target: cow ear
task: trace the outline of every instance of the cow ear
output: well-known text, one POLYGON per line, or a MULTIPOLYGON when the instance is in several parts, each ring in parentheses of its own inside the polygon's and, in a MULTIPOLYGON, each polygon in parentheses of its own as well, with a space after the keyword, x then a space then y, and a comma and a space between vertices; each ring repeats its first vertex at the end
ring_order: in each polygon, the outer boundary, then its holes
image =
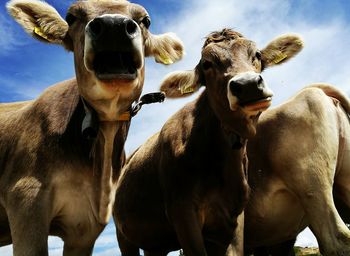
POLYGON ((195 92, 200 88, 200 84, 198 76, 198 75, 195 69, 191 71, 179 71, 173 72, 166 76, 162 83, 161 84, 160 91, 164 92, 167 98, 180 98, 186 96, 188 96, 195 92))
POLYGON ((160 91, 164 92, 167 98, 179 98, 191 95, 199 89, 201 85, 201 81, 200 76, 198 69, 188 71, 179 71, 173 72, 166 76, 161 84, 160 91))
POLYGON ((270 67, 276 65, 282 64, 296 55, 302 50, 303 46, 303 40, 299 36, 290 34, 286 34, 276 38, 267 45, 261 52, 262 56, 261 56, 263 67, 264 68, 270 67))
POLYGON ((52 6, 44 2, 36 0, 13 0, 7 3, 7 9, 10 14, 24 29, 28 33, 38 40, 48 43, 62 44, 67 32, 69 27, 67 23, 52 6))
POLYGON ((184 47, 182 41, 173 33, 168 33, 160 35, 154 35, 149 32, 147 38, 145 42, 145 52, 146 56, 154 56, 156 62, 161 63, 167 65, 172 64, 177 61, 181 59, 184 54, 184 47))

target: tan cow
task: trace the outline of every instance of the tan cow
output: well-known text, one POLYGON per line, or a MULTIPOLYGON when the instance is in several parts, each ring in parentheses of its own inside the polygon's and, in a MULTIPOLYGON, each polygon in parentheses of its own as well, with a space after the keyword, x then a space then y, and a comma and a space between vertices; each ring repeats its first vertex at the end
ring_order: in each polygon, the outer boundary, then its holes
POLYGON ((132 103, 140 96, 144 80, 144 56, 154 56, 157 61, 169 64, 182 56, 183 48, 181 42, 172 34, 154 36, 148 30, 150 19, 146 11, 142 6, 122 0, 98 1, 79 1, 70 7, 65 21, 54 8, 44 2, 35 0, 12 0, 7 5, 8 11, 25 30, 35 38, 45 42, 62 45, 68 50, 74 52, 76 78, 50 87, 36 100, 24 103, 0 105, 0 246, 13 242, 14 255, 48 255, 47 235, 57 235, 64 240, 64 255, 90 255, 97 237, 109 221, 115 196, 116 183, 120 169, 124 162, 123 146, 127 135, 130 121, 129 111, 132 103))
POLYGON ((114 216, 117 227, 119 244, 123 255, 139 255, 139 248, 146 250, 147 255, 165 255, 170 251, 182 248, 186 256, 225 255, 228 246, 234 235, 238 217, 241 213, 247 200, 249 188, 246 179, 246 140, 255 135, 255 125, 260 112, 266 109, 270 104, 271 93, 260 74, 265 68, 281 63, 291 58, 301 50, 302 42, 299 37, 290 35, 280 37, 271 42, 267 47, 260 51, 253 42, 245 38, 241 34, 227 29, 209 35, 204 43, 201 60, 194 70, 172 73, 164 81, 161 87, 168 97, 181 97, 197 90, 202 84, 206 88, 199 98, 187 105, 168 120, 159 133, 155 134, 131 156, 122 172, 117 189, 114 216))
MULTIPOLYGON (((345 256, 350 255, 350 232, 339 215, 343 215, 344 220, 349 221, 350 197, 350 124, 349 120, 350 106, 350 101, 345 95, 335 88, 328 85, 317 84, 306 88, 282 105, 264 112, 260 117, 257 127, 257 134, 248 144, 249 170, 249 184, 251 188, 251 196, 245 211, 245 243, 247 250, 263 246, 270 246, 293 238, 307 226, 311 228, 317 239, 322 254, 328 256, 345 256), (336 208, 333 197, 338 201, 339 214, 336 208)), ((280 252, 283 247, 275 248, 271 251, 255 255, 289 255, 288 251, 280 252)))

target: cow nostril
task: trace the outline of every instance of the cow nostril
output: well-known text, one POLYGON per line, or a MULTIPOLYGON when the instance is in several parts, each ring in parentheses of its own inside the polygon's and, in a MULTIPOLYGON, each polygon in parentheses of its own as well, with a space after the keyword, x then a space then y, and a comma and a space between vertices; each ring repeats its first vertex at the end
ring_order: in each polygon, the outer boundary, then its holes
POLYGON ((131 20, 127 20, 126 23, 126 31, 128 35, 132 35, 136 33, 137 29, 137 26, 135 22, 131 20))
POLYGON ((258 89, 260 90, 264 90, 265 84, 264 86, 264 81, 261 75, 259 75, 257 86, 258 89))
POLYGON ((90 32, 91 32, 93 36, 97 38, 98 37, 102 34, 103 30, 103 25, 100 19, 94 19, 94 20, 90 22, 89 26, 90 32))
POLYGON ((241 84, 234 82, 236 81, 231 81, 230 83, 230 87, 229 85, 232 95, 233 93, 233 95, 238 97, 242 92, 242 88, 241 84))

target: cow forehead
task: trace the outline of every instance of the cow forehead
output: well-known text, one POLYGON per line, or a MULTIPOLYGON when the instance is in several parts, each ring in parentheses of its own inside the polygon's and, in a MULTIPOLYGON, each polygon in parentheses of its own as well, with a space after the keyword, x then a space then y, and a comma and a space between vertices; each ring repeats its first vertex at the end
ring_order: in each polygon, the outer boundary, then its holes
POLYGON ((147 11, 141 6, 137 4, 134 4, 124 0, 92 0, 88 1, 79 1, 76 3, 72 4, 68 11, 68 12, 80 17, 85 18, 89 20, 101 15, 106 14, 122 14, 126 16, 130 16, 132 18, 136 18, 140 17, 140 18, 148 15, 147 11))
POLYGON ((217 59, 230 58, 234 56, 243 54, 248 55, 256 51, 257 48, 255 42, 252 41, 245 38, 236 38, 238 39, 225 40, 218 42, 212 42, 208 44, 203 48, 202 52, 202 56, 205 58, 211 58, 213 57, 217 59))

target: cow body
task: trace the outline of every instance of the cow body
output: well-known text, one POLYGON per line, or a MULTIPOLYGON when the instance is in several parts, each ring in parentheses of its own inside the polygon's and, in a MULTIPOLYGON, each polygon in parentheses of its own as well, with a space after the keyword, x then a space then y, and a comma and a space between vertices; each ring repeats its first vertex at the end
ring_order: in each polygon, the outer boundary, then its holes
MULTIPOLYGON (((59 236, 65 241, 65 247, 74 247, 74 254, 89 254, 97 237, 107 223, 99 214, 101 207, 106 208, 111 207, 113 200, 106 203, 100 199, 100 193, 106 190, 105 184, 101 183, 102 171, 96 167, 94 171, 93 164, 101 164, 89 157, 94 144, 82 135, 81 125, 85 115, 84 108, 79 96, 75 80, 70 80, 49 88, 39 99, 19 106, 15 109, 6 107, 0 114, 1 120, 7 120, 0 123, 0 164, 1 168, 0 177, 0 209, 7 209, 0 212, 0 237, 1 245, 12 243, 12 237, 33 236, 43 233, 45 237, 40 241, 34 242, 44 244, 49 234, 59 236), (63 113, 72 115, 66 130, 63 134, 52 133, 49 127, 55 125, 60 126, 66 115, 59 115, 63 113), (38 216, 44 220, 37 221, 38 216), (55 104, 56 98, 60 100, 55 104)), ((122 149, 130 122, 121 122, 116 125, 116 132, 122 141, 119 145, 122 149)), ((113 182, 115 183, 122 162, 118 162, 113 169, 113 182)), ((115 151, 113 156, 123 162, 123 150, 115 151)), ((44 254, 48 252, 44 245, 41 252, 44 254)))
POLYGON ((301 50, 303 44, 298 36, 284 36, 273 41, 260 52, 253 42, 245 38, 240 33, 227 29, 209 35, 204 44, 201 61, 193 71, 175 72, 166 77, 161 86, 161 90, 169 97, 178 97, 196 91, 203 84, 206 88, 197 100, 187 105, 168 120, 159 133, 153 136, 131 156, 122 172, 117 188, 114 214, 119 244, 123 255, 139 255, 138 247, 146 250, 146 255, 165 255, 170 251, 182 248, 187 256, 202 255, 225 255, 231 240, 238 242, 231 249, 237 254, 243 250, 240 246, 243 229, 236 227, 248 197, 248 187, 246 177, 247 160, 246 153, 246 140, 255 135, 255 125, 260 113, 269 107, 272 94, 260 74, 264 68, 279 63, 273 59, 280 55, 291 57, 301 50))
POLYGON ((290 100, 283 104, 262 114, 257 125, 257 136, 250 141, 248 146, 249 166, 249 181, 252 191, 250 199, 245 212, 245 243, 247 248, 253 248, 272 245, 295 238, 305 227, 309 226, 317 238, 321 251, 325 255, 348 255, 350 251, 350 232, 338 214, 343 214, 346 221, 346 209, 349 204, 347 200, 350 168, 350 145, 349 100, 334 88, 326 85, 314 85, 303 90, 290 100), (338 201, 343 203, 344 208, 340 208, 338 213, 332 196, 338 201))
POLYGON ((181 58, 183 49, 181 42, 173 35, 169 34, 154 36, 148 30, 150 23, 149 15, 142 6, 119 0, 101 1, 79 1, 70 7, 65 21, 53 7, 44 2, 35 0, 12 0, 7 5, 8 11, 25 30, 35 38, 45 42, 59 44, 74 53, 76 78, 50 87, 37 99, 33 101, 0 105, 0 245, 13 244, 14 255, 48 255, 47 240, 49 235, 57 235, 64 240, 64 255, 91 255, 95 240, 110 219, 119 172, 125 160, 124 145, 129 128, 131 106, 140 96, 144 80, 144 57, 153 55, 159 63, 169 64, 181 58))
POLYGON ((208 107, 208 100, 205 92, 199 99, 182 109, 166 123, 161 132, 153 137, 133 155, 125 169, 127 171, 121 180, 118 190, 116 205, 118 222, 123 224, 118 227, 122 233, 130 235, 130 239, 149 251, 165 251, 181 249, 173 225, 198 225, 202 231, 208 254, 225 251, 229 242, 233 237, 233 231, 236 225, 236 218, 240 214, 247 199, 248 191, 242 159, 244 159, 244 150, 233 150, 223 132, 219 121, 208 107), (181 215, 194 214, 199 223, 175 223, 175 217, 167 216, 165 207, 173 207, 177 209, 172 214, 181 215), (174 205, 168 205, 170 198, 174 198, 174 205), (137 227, 138 232, 131 232, 137 227), (230 170, 233 164, 235 171, 230 170), (145 227, 141 223, 148 223, 145 227), (135 213, 122 215, 124 213, 135 213))

